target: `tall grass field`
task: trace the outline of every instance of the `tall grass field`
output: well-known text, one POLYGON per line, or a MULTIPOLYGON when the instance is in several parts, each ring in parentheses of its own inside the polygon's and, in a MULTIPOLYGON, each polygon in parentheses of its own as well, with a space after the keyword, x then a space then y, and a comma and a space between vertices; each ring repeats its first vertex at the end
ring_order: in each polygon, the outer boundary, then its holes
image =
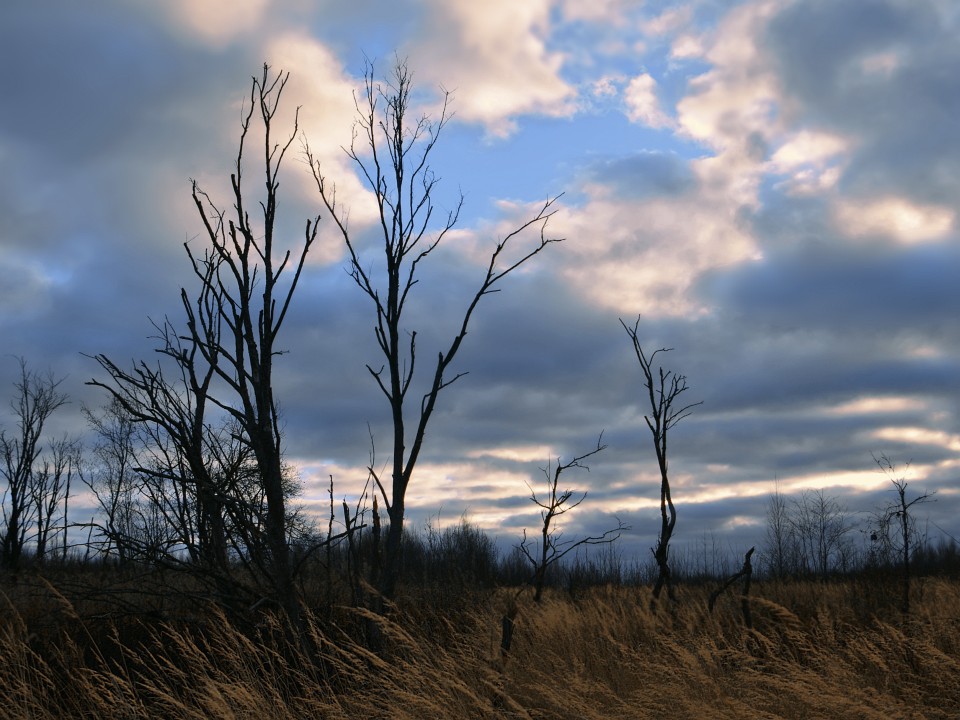
POLYGON ((213 605, 181 599, 178 611, 151 612, 131 587, 126 614, 123 597, 113 596, 108 614, 102 602, 39 580, 4 585, 0 613, 0 718, 167 718, 171 719, 356 718, 866 718, 960 718, 960 581, 928 578, 917 583, 909 617, 903 615, 881 587, 856 580, 755 583, 750 600, 754 627, 745 627, 738 595, 722 595, 712 613, 706 608, 710 587, 680 587, 676 603, 650 609, 648 588, 599 586, 575 594, 551 588, 539 604, 513 590, 407 591, 382 614, 346 606, 309 613, 303 634, 292 633, 269 611, 231 620, 213 605), (501 651, 501 619, 512 601, 518 606, 510 652, 501 651))

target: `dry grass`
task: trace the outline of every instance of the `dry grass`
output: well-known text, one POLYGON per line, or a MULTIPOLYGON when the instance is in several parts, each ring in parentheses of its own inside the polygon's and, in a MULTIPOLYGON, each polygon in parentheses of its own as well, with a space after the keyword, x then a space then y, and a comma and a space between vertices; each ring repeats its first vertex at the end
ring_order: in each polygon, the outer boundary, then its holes
POLYGON ((410 598, 385 617, 344 607, 311 627, 309 639, 291 645, 280 626, 265 618, 257 628, 238 628, 212 609, 190 622, 112 624, 80 616, 72 604, 53 590, 28 605, 9 599, 0 615, 0 718, 32 718, 488 718, 957 718, 960 713, 960 582, 927 580, 907 622, 893 610, 865 613, 865 587, 849 584, 759 585, 753 602, 754 630, 742 627, 737 598, 723 598, 712 616, 706 610, 707 590, 687 589, 675 608, 649 612, 644 590, 595 589, 576 601, 560 593, 548 594, 540 606, 523 599, 509 658, 499 654, 500 617, 510 593, 490 593, 467 608, 443 612, 410 598), (377 636, 375 653, 362 638, 377 636))

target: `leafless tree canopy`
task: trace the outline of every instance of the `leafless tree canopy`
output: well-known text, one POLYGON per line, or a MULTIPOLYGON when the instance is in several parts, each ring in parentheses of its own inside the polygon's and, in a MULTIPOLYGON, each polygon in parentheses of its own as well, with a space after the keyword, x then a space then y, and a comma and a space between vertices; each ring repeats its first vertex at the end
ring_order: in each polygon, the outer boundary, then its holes
POLYGON ((30 369, 25 359, 19 358, 20 373, 10 405, 15 424, 14 429, 0 428, 0 474, 6 485, 2 501, 3 533, 0 539, 0 560, 5 568, 15 570, 19 567, 24 548, 30 541, 38 545, 38 556, 42 556, 52 532, 54 519, 68 496, 67 484, 78 463, 76 443, 66 439, 49 441, 48 453, 44 455, 45 428, 50 417, 68 401, 68 396, 59 389, 63 379, 57 379, 50 372, 44 375, 30 369))
POLYGON ((815 576, 826 577, 832 573, 846 570, 853 565, 854 546, 852 536, 854 525, 852 516, 843 502, 822 489, 807 490, 792 498, 787 498, 781 493, 778 485, 768 502, 767 511, 766 551, 768 568, 775 577, 796 576, 815 576))
POLYGON ((375 316, 374 331, 384 364, 371 364, 366 367, 389 404, 393 428, 390 490, 371 466, 370 470, 390 519, 380 590, 388 597, 393 594, 399 571, 406 493, 423 446, 426 430, 441 391, 463 376, 463 372, 452 374, 452 364, 461 347, 474 311, 483 297, 499 290, 500 281, 558 239, 545 237, 545 226, 554 212, 555 199, 545 202, 539 212, 494 244, 485 275, 465 308, 449 345, 436 352, 426 392, 414 404, 407 401, 417 367, 417 332, 405 327, 404 314, 420 268, 456 224, 463 199, 443 218, 435 222, 434 193, 438 179, 430 169, 429 158, 449 119, 450 94, 445 92, 439 118, 414 117, 411 104, 412 76, 405 63, 397 61, 389 83, 378 82, 372 65, 367 66, 365 91, 356 103, 358 118, 351 147, 346 151, 373 193, 377 205, 384 260, 382 275, 369 270, 348 224, 347 211, 338 204, 335 185, 326 176, 320 163, 308 152, 319 194, 338 228, 348 251, 350 273, 359 288, 371 301, 375 316), (506 259, 519 235, 532 228, 539 230, 539 240, 530 248, 506 259))
POLYGON ((157 499, 180 498, 158 504, 168 521, 200 539, 195 551, 211 570, 225 568, 231 539, 226 529, 230 524, 250 552, 244 555, 269 579, 273 598, 293 616, 299 613, 289 548, 287 496, 290 486, 282 460, 282 438, 273 384, 274 361, 280 352, 277 341, 310 249, 316 237, 319 217, 308 219, 297 250, 282 247, 275 235, 280 170, 287 152, 298 133, 296 119, 290 133, 275 141, 275 117, 289 76, 271 73, 266 64, 261 75, 252 79, 249 100, 242 117, 239 147, 230 180, 231 209, 224 209, 194 180, 191 194, 204 231, 202 252, 189 242, 184 245, 199 287, 192 292, 182 288, 181 301, 186 318, 186 331, 177 331, 169 320, 155 324, 162 363, 152 365, 141 361, 128 371, 101 354, 95 357, 110 379, 90 383, 105 388, 127 416, 152 438, 153 463, 140 465, 139 471, 161 489, 157 499), (255 203, 245 181, 247 147, 259 132, 261 137, 260 174, 264 195, 255 203))

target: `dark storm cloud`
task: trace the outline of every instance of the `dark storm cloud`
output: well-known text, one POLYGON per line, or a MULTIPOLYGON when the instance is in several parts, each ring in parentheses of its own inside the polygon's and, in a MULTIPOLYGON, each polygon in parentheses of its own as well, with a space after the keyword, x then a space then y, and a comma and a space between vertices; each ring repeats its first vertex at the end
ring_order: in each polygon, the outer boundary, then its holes
POLYGON ((783 243, 772 226, 779 215, 770 212, 756 226, 769 240, 770 248, 763 260, 703 279, 705 293, 712 300, 722 304, 727 312, 737 313, 764 328, 789 325, 843 332, 863 332, 876 333, 910 327, 919 333, 936 332, 956 333, 955 324, 949 321, 955 308, 960 306, 960 288, 956 282, 960 267, 960 245, 956 241, 903 247, 880 243, 851 243, 833 237, 826 231, 811 235, 805 240, 783 243))
POLYGON ((173 302, 184 270, 180 246, 188 230, 175 221, 190 207, 186 201, 172 214, 167 199, 172 176, 182 183, 183 199, 187 200, 189 166, 170 167, 171 147, 186 149, 198 158, 209 157, 203 150, 219 144, 199 135, 200 113, 170 114, 171 106, 190 107, 188 99, 199 92, 216 96, 212 74, 193 72, 208 59, 179 43, 126 4, 77 7, 69 2, 34 11, 22 3, 3 8, 0 28, 0 63, 20 69, 10 74, 5 89, 8 110, 0 118, 0 147, 8 146, 17 171, 4 174, 2 201, 13 220, 0 231, 10 274, 30 273, 31 266, 39 279, 38 293, 23 300, 32 310, 7 319, 9 334, 18 339, 9 349, 19 353, 38 352, 52 360, 53 347, 38 347, 29 340, 33 333, 55 340, 48 323, 57 322, 62 328, 55 338, 62 352, 97 351, 100 343, 112 348, 111 333, 141 333, 146 316, 159 311, 153 295, 169 282, 173 302), (128 325, 129 319, 141 323, 140 329, 128 325))
POLYGON ((889 0, 850 1, 793 3, 770 22, 767 41, 795 119, 857 138, 857 147, 852 163, 845 173, 844 184, 855 192, 895 192, 924 201, 955 203, 960 182, 960 148, 955 141, 956 118, 960 112, 960 47, 957 43, 957 18, 928 1, 906 3, 889 0), (890 54, 888 69, 878 56, 890 54))
MULTIPOLYGON (((481 299, 451 372, 466 374, 442 393, 429 432, 428 458, 435 461, 460 459, 472 448, 489 443, 495 446, 544 442, 551 431, 577 427, 589 419, 596 429, 576 429, 574 436, 598 435, 603 427, 592 408, 616 391, 609 387, 610 337, 622 333, 614 318, 593 311, 576 300, 565 287, 534 269, 533 273, 507 277, 499 291, 481 299)), ((292 434, 294 426, 316 427, 322 453, 346 462, 365 463, 369 442, 366 423, 370 422, 380 453, 388 452, 388 404, 365 366, 378 370, 384 362, 373 336, 375 317, 372 304, 339 265, 305 276, 286 330, 291 356, 277 387, 292 434)), ((407 337, 416 330, 416 370, 407 409, 414 414, 432 376, 438 352, 446 352, 460 327, 464 313, 482 280, 484 268, 465 261, 455 250, 441 248, 422 264, 422 277, 411 293, 403 330, 407 337)), ((375 268, 378 249, 374 245, 365 257, 375 268)), ((544 252, 561 251, 561 244, 544 252)))
POLYGON ((155 106, 156 94, 170 91, 172 78, 159 56, 165 50, 163 37, 122 4, 103 13, 71 3, 54 3, 39 12, 23 3, 4 8, 0 36, 4 66, 23 69, 6 75, 5 97, 9 109, 0 120, 0 132, 12 134, 21 142, 28 142, 44 152, 44 160, 71 163, 93 158, 134 130, 155 106))
MULTIPOLYGON (((79 353, 105 353, 123 366, 134 358, 155 359, 152 320, 162 322, 165 315, 181 326, 180 286, 191 288, 194 280, 182 244, 202 230, 189 196, 191 177, 214 177, 203 186, 222 203, 239 133, 238 102, 243 98, 250 75, 262 61, 255 46, 243 45, 215 52, 184 40, 146 6, 110 2, 80 6, 70 3, 47 4, 39 10, 15 3, 0 10, 0 62, 17 70, 6 87, 10 111, 0 116, 0 150, 15 169, 0 179, 0 208, 6 219, 0 233, 3 250, 0 273, 6 280, 0 320, 8 351, 67 375, 73 397, 96 405, 102 398, 81 383, 98 372, 95 363, 79 353)), ((283 210, 299 212, 288 200, 283 210)), ((13 378, 4 368, 0 380, 13 378)))

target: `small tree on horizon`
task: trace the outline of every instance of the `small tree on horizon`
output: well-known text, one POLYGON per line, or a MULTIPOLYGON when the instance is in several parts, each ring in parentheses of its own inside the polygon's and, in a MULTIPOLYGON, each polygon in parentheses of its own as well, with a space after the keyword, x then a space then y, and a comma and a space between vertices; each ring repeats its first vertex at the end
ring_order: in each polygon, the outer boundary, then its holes
POLYGON ((919 544, 916 539, 915 520, 910 511, 913 507, 930 501, 935 492, 924 493, 908 501, 906 495, 908 483, 904 475, 910 464, 909 462, 903 470, 899 469, 887 455, 882 454, 873 458, 880 469, 891 481, 896 497, 878 516, 879 526, 877 532, 885 534, 885 540, 889 541, 890 525, 895 524, 899 542, 892 543, 895 549, 899 551, 901 564, 901 610, 904 615, 910 615, 911 559, 919 544))
POLYGON ((540 602, 548 569, 560 561, 571 552, 585 545, 605 545, 617 541, 624 530, 628 529, 618 518, 616 527, 606 530, 599 535, 565 540, 556 524, 558 518, 579 506, 586 499, 587 491, 578 494, 572 489, 559 490, 559 478, 564 471, 574 468, 580 468, 589 472, 589 467, 582 462, 608 448, 602 444, 602 433, 596 448, 565 463, 558 456, 555 465, 541 468, 547 480, 547 496, 540 496, 530 485, 530 500, 540 508, 541 522, 540 539, 532 542, 528 541, 526 529, 518 547, 533 569, 534 602, 540 602))

